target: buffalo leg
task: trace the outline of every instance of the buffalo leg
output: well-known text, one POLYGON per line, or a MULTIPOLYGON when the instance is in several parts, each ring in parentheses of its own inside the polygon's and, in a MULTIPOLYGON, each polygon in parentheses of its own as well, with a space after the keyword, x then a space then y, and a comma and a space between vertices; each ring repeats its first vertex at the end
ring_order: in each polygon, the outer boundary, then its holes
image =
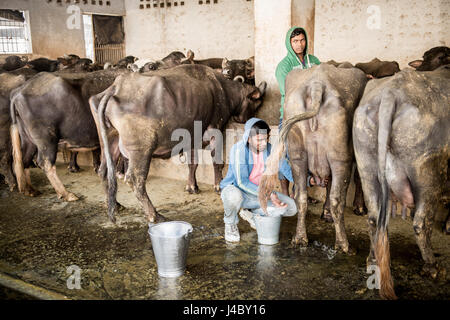
POLYGON ((357 168, 355 168, 354 176, 355 190, 355 195, 353 203, 353 210, 354 214, 361 216, 366 215, 367 213, 367 209, 364 202, 364 197, 362 188, 361 181, 357 168))
POLYGON ((189 169, 188 181, 185 190, 191 194, 195 194, 199 193, 199 190, 196 179, 196 172, 198 165, 198 156, 197 152, 199 152, 195 149, 193 147, 190 151, 190 161, 188 165, 189 169))
POLYGON ((367 180, 364 180, 363 174, 361 174, 362 180, 362 186, 364 191, 365 203, 367 204, 368 212, 368 218, 367 220, 369 237, 370 241, 370 249, 369 254, 366 261, 367 266, 372 265, 376 265, 376 261, 374 248, 375 248, 376 231, 377 225, 378 213, 380 209, 380 198, 378 193, 380 188, 377 176, 372 174, 367 174, 367 180))
POLYGON ((36 145, 38 151, 37 158, 37 162, 39 166, 43 169, 48 179, 55 190, 57 194, 58 198, 63 199, 66 201, 75 201, 79 199, 72 193, 67 191, 61 181, 57 175, 56 168, 55 164, 57 155, 58 145, 57 139, 53 136, 48 136, 42 136, 36 145))
POLYGON ((92 156, 93 166, 95 173, 99 173, 98 172, 100 165, 100 160, 101 150, 100 148, 92 151, 92 156))
POLYGON ((61 198, 69 202, 78 200, 78 197, 76 196, 72 193, 67 191, 64 186, 63 184, 57 175, 56 171, 56 167, 54 163, 52 164, 47 158, 45 161, 44 159, 44 164, 43 169, 45 173, 51 184, 55 190, 58 196, 58 198, 61 198))
POLYGON ((331 214, 334 222, 336 233, 336 238, 335 249, 340 250, 346 253, 349 253, 349 245, 345 230, 344 219, 344 210, 346 202, 346 196, 351 174, 351 164, 343 162, 331 161, 332 180, 330 194, 330 204, 331 214))
POLYGON ((4 175, 5 181, 9 187, 10 191, 14 190, 16 186, 16 182, 14 176, 12 172, 12 164, 11 157, 9 152, 4 152, 0 157, 0 174, 4 175))
POLYGON ((75 173, 80 171, 80 169, 77 163, 77 160, 78 152, 74 151, 69 151, 70 157, 70 161, 68 167, 69 172, 75 173))
POLYGON ((33 166, 33 159, 37 153, 37 149, 36 145, 31 142, 24 134, 20 134, 23 138, 21 142, 22 155, 23 155, 22 159, 24 171, 23 174, 25 183, 24 190, 19 190, 27 196, 35 197, 41 194, 38 190, 34 189, 31 183, 30 172, 30 167, 33 166))
POLYGON ((413 222, 413 227, 415 234, 417 244, 421 252, 422 257, 425 262, 424 271, 429 274, 434 278, 436 278, 438 271, 435 258, 432 250, 431 241, 432 227, 434 219, 434 214, 437 208, 432 198, 427 196, 425 192, 417 199, 420 199, 417 205, 413 222))
POLYGON ((307 187, 306 182, 308 169, 307 154, 303 147, 302 139, 299 135, 299 132, 297 128, 293 128, 288 137, 288 145, 296 145, 296 148, 290 148, 289 151, 290 163, 292 170, 295 188, 295 200, 298 210, 298 218, 295 237, 292 240, 292 244, 296 245, 307 246, 308 240, 306 229, 306 218, 308 203, 307 187))
POLYGON ((333 219, 331 215, 330 200, 330 194, 332 182, 332 179, 329 179, 326 189, 326 199, 323 207, 323 211, 320 218, 326 221, 327 222, 333 222, 333 219))
POLYGON ((130 151, 129 164, 127 171, 125 180, 132 188, 138 200, 141 204, 145 213, 146 217, 148 221, 154 223, 159 222, 164 220, 164 217, 158 214, 156 210, 148 196, 146 189, 146 182, 150 166, 152 150, 139 150, 135 151, 130 151))
POLYGON ((218 163, 216 163, 215 156, 215 150, 214 148, 211 152, 211 156, 213 160, 214 174, 214 189, 216 193, 220 193, 220 183, 223 177, 222 174, 224 165, 222 160, 220 164, 218 163))

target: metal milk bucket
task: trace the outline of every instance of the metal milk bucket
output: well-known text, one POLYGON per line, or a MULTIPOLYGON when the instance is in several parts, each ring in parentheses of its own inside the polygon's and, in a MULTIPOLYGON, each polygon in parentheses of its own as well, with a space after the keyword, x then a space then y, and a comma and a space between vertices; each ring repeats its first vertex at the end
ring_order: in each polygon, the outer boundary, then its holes
POLYGON ((266 245, 271 245, 275 244, 279 242, 279 234, 281 222, 281 215, 268 216, 264 216, 256 215, 254 216, 258 239, 258 243, 266 245))
POLYGON ((158 274, 162 277, 177 277, 184 274, 186 267, 186 261, 190 239, 190 235, 193 230, 192 225, 186 222, 180 221, 171 221, 155 224, 149 224, 149 234, 151 239, 153 251, 156 259, 158 270, 158 274))

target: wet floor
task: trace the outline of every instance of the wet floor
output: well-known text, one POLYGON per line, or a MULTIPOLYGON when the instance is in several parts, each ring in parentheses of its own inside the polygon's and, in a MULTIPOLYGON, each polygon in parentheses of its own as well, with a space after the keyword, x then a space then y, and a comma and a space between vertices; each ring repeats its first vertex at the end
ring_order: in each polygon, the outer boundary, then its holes
MULTIPOLYGON (((129 187, 119 182, 118 201, 127 208, 119 213, 116 226, 108 221, 100 179, 87 167, 83 167, 81 173, 69 174, 63 164, 58 164, 58 173, 69 190, 82 197, 78 202, 66 203, 59 200, 40 169, 32 169, 32 181, 42 194, 32 199, 9 191, 4 185, 0 186, 0 272, 75 299, 378 299, 378 291, 367 289, 366 258, 370 247, 365 217, 355 216, 348 207, 345 214, 347 235, 351 245, 358 253, 352 257, 334 252, 334 226, 319 220, 321 204, 311 205, 307 220, 307 228, 310 244, 305 248, 293 247, 290 242, 295 232, 297 216, 282 219, 279 244, 272 246, 258 245, 256 232, 244 220, 239 223, 241 241, 237 245, 224 242, 223 209, 220 198, 209 185, 200 185, 201 193, 197 195, 185 194, 183 181, 152 177, 147 185, 150 197, 160 213, 172 220, 182 220, 191 223, 194 228, 188 254, 186 274, 176 279, 159 278, 148 232, 148 227, 137 201, 129 187), (69 266, 78 266, 81 271, 81 289, 68 289, 69 266)), ((421 274, 422 260, 414 239, 411 222, 397 218, 390 221, 392 268, 397 296, 406 299, 450 299, 449 276, 443 272, 436 281, 421 274)), ((437 227, 433 231, 432 244, 439 264, 450 271, 450 237, 443 235, 437 227)), ((8 296, 7 289, 0 294, 8 296)))

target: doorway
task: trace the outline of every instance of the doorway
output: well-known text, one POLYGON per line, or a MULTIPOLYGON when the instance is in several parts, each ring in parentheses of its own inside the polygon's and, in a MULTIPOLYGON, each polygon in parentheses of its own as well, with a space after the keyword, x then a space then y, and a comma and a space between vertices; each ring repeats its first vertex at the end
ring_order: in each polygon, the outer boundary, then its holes
POLYGON ((125 37, 123 25, 123 17, 119 16, 97 15, 94 14, 90 15, 83 15, 83 20, 85 33, 86 55, 87 57, 96 62, 101 63, 109 62, 113 64, 117 63, 121 59, 125 57, 125 37))

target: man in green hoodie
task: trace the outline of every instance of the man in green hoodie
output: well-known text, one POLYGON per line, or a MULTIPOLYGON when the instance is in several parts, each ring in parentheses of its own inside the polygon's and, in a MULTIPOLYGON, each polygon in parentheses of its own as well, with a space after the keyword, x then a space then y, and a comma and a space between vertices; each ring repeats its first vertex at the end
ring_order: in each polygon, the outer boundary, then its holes
MULTIPOLYGON (((276 73, 275 74, 279 85, 281 96, 281 103, 280 114, 279 129, 281 129, 282 123, 285 94, 285 80, 289 72, 296 68, 305 69, 310 68, 314 65, 319 65, 320 63, 318 58, 308 53, 308 40, 306 31, 300 27, 292 27, 287 31, 285 43, 288 52, 286 57, 281 60, 276 69, 276 73)), ((284 177, 280 175, 280 181, 283 194, 289 195, 289 181, 284 177)), ((310 186, 314 184, 314 179, 310 179, 313 177, 308 176, 307 184, 310 186)))

